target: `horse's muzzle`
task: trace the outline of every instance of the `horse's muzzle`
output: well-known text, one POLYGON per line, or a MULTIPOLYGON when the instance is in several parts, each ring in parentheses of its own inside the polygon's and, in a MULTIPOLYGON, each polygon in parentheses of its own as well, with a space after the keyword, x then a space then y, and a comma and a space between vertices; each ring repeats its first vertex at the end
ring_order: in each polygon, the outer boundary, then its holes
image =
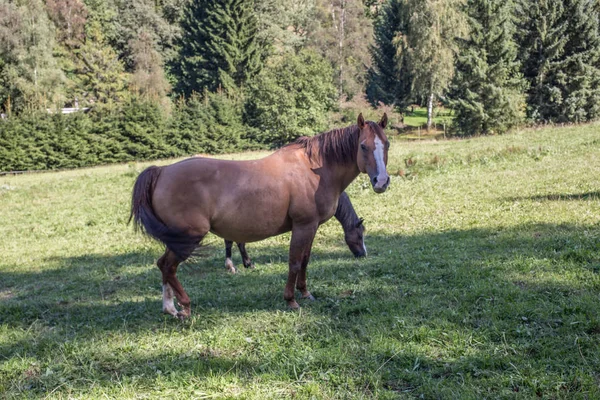
POLYGON ((385 192, 388 187, 390 183, 390 178, 388 174, 387 179, 383 179, 377 180, 379 179, 375 176, 372 180, 372 184, 373 190, 377 193, 381 193, 385 192))

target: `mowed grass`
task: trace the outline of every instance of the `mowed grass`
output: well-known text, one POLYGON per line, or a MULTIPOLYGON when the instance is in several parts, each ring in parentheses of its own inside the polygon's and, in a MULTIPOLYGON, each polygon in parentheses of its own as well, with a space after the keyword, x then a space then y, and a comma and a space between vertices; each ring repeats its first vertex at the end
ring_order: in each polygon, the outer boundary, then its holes
MULTIPOLYGON (((206 257, 183 265, 178 274, 192 300, 193 317, 184 323, 161 313, 161 276, 154 263, 162 246, 134 233, 127 224, 131 188, 137 175, 148 164, 122 165, 72 171, 0 178, 0 398, 96 398, 395 399, 600 398, 600 125, 526 130, 508 135, 456 141, 406 142, 393 137, 388 168, 393 181, 385 194, 376 195, 362 175, 347 189, 359 215, 366 219, 368 258, 355 261, 346 247, 339 224, 333 219, 319 229, 308 270, 308 286, 318 301, 301 303, 301 311, 288 311, 283 300, 289 234, 247 245, 257 268, 232 275, 225 272, 221 239, 210 237, 206 257)), ((263 153, 249 153, 229 158, 254 158, 263 153)), ((237 252, 233 261, 242 265, 237 252)))
MULTIPOLYGON (((421 107, 415 107, 411 113, 409 108, 409 111, 404 114, 404 122, 407 126, 416 127, 421 127, 426 126, 427 120, 427 108, 421 107)), ((444 123, 448 128, 451 123, 452 119, 451 111, 443 108, 441 109, 437 109, 434 111, 433 122, 439 129, 443 130, 444 123)))

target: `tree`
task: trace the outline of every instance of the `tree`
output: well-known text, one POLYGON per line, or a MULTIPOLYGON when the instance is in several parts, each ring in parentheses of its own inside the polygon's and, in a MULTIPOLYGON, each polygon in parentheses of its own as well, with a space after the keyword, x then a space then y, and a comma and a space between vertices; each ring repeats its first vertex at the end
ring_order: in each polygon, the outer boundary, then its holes
POLYGON ((413 102, 411 95, 411 79, 407 56, 397 59, 396 38, 408 32, 408 22, 403 0, 390 0, 380 9, 374 28, 374 43, 370 49, 372 60, 372 65, 368 72, 368 81, 366 92, 368 100, 375 106, 380 102, 387 105, 394 105, 403 109, 413 102))
POLYGON ((427 107, 428 111, 427 128, 430 129, 432 122, 432 113, 434 100, 444 95, 454 74, 454 58, 457 51, 456 38, 462 36, 466 30, 464 17, 460 10, 463 0, 405 0, 409 20, 407 33, 399 32, 396 38, 398 63, 408 65, 412 82, 413 96, 427 99, 427 107))
POLYGON ((366 72, 370 64, 370 58, 368 50, 372 41, 372 22, 366 15, 366 10, 361 0, 318 0, 316 18, 320 25, 311 33, 310 48, 321 53, 331 63, 335 70, 335 79, 339 97, 351 98, 356 94, 364 90, 366 82, 366 72))
POLYGON ((139 34, 137 38, 131 40, 129 46, 133 57, 134 69, 131 81, 134 88, 144 97, 158 101, 163 100, 170 90, 170 86, 165 77, 163 68, 162 57, 154 47, 152 41, 151 35, 143 29, 139 34))
MULTIPOLYGON (((171 2, 164 4, 157 0, 114 0, 118 12, 114 20, 116 35, 108 41, 119 55, 120 59, 124 61, 127 72, 136 69, 136 55, 132 45, 139 40, 142 34, 144 43, 151 45, 153 52, 159 55, 158 59, 170 62, 176 57, 175 43, 180 34, 180 28, 177 20, 171 22, 166 18, 174 18, 170 13, 177 13, 178 4, 171 2), (167 16, 163 16, 163 12, 167 12, 167 16)), ((164 69, 162 63, 153 68, 164 69)))
POLYGON ((57 29, 57 33, 56 38, 59 43, 64 44, 69 47, 75 47, 84 41, 85 31, 85 25, 87 17, 87 9, 81 0, 46 0, 46 4, 49 16, 54 23, 57 29))
POLYGON ((467 0, 466 10, 470 31, 466 39, 459 41, 459 54, 456 61, 456 70, 450 94, 451 102, 456 116, 454 122, 458 133, 469 135, 480 133, 501 133, 523 121, 525 104, 524 91, 527 85, 520 72, 520 65, 517 60, 517 47, 513 38, 514 28, 512 21, 512 3, 500 0, 467 0))
POLYGON ((58 105, 62 102, 64 77, 52 53, 54 45, 54 27, 47 14, 41 0, 30 0, 22 2, 18 5, 6 0, 0 0, 0 104, 6 112, 11 109, 15 111, 34 110, 58 105))
POLYGON ((106 42, 100 22, 92 19, 86 26, 86 38, 84 43, 75 54, 77 59, 76 70, 78 90, 82 95, 84 102, 109 104, 122 102, 128 98, 127 87, 129 77, 125 72, 124 66, 117 54, 106 42))
POLYGON ((260 142, 277 146, 281 146, 303 135, 312 135, 327 128, 327 112, 335 105, 336 91, 333 81, 333 71, 328 62, 312 51, 304 50, 297 55, 290 53, 275 56, 269 60, 268 64, 251 84, 248 91, 245 115, 246 122, 257 131, 254 140, 260 142))
POLYGON ((539 1, 521 0, 517 9, 519 28, 517 36, 519 42, 523 73, 530 85, 527 95, 528 116, 535 121, 548 122, 579 122, 597 118, 600 114, 600 39, 597 14, 594 13, 594 4, 587 0, 543 0, 539 1))
POLYGON ((179 79, 178 90, 188 96, 194 92, 203 93, 205 89, 209 91, 215 91, 219 88, 230 91, 244 85, 260 71, 262 53, 257 41, 257 22, 253 7, 253 2, 249 0, 192 0, 185 9, 182 24, 182 35, 180 52, 174 70, 179 79))
POLYGON ((258 31, 257 35, 260 45, 277 53, 292 51, 298 52, 301 48, 305 47, 309 39, 309 32, 314 31, 318 23, 316 19, 317 15, 316 0, 260 0, 255 2, 255 7, 258 23, 258 31))

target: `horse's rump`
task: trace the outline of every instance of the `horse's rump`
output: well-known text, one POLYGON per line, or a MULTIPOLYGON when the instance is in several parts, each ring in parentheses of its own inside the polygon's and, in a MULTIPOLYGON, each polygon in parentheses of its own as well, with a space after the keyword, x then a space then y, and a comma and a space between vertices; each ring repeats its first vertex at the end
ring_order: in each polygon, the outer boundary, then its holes
POLYGON ((197 236, 187 234, 183 231, 165 225, 155 214, 152 204, 152 197, 156 183, 162 171, 162 167, 152 166, 144 170, 138 177, 134 185, 132 199, 130 216, 129 221, 133 219, 135 228, 163 243, 182 261, 188 258, 198 246, 204 235, 197 236))

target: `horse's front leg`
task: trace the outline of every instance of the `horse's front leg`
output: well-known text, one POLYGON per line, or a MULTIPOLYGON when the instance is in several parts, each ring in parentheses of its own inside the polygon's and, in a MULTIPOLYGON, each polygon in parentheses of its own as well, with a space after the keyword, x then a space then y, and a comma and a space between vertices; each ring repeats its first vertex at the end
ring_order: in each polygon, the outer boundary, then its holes
POLYGON ((315 299, 306 288, 306 269, 309 261, 312 244, 317 230, 318 225, 306 225, 302 226, 293 226, 289 255, 289 267, 288 278, 284 293, 284 298, 288 303, 289 307, 298 310, 299 306, 295 299, 294 285, 301 292, 303 298, 315 299))
POLYGON ((228 240, 224 240, 225 244, 226 255, 225 266, 228 271, 232 273, 236 273, 237 271, 232 261, 232 248, 233 242, 228 240))

